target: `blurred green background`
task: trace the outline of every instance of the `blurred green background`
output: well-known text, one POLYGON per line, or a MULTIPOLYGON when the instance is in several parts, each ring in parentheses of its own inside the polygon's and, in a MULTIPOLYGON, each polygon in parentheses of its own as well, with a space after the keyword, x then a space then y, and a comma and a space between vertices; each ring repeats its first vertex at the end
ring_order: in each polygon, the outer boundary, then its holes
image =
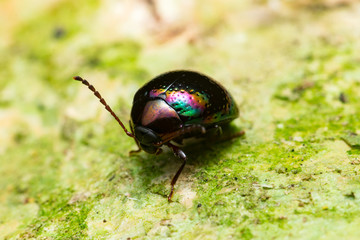
POLYGON ((2 0, 0 7, 0 239, 308 239, 358 239, 360 219, 360 136, 359 108, 360 76, 360 2, 353 0, 283 0, 229 1, 201 0, 197 1, 141 0, 72 1, 66 0, 2 0), (169 182, 181 163, 169 152, 156 156, 143 153, 130 157, 127 152, 137 148, 87 88, 71 79, 75 74, 86 78, 97 88, 123 121, 128 122, 133 96, 140 87, 158 74, 175 69, 193 69, 213 77, 231 92, 240 108, 241 117, 232 123, 234 128, 246 131, 246 137, 222 143, 202 143, 184 148, 190 159, 176 186, 173 202, 168 204, 169 182))

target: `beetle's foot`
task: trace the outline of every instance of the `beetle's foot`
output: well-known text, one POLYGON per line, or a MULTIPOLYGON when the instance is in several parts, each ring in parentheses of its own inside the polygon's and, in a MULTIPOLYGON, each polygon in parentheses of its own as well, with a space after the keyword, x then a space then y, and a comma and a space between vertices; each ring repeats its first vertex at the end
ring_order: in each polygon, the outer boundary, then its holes
POLYGON ((168 201, 169 203, 172 202, 172 198, 174 191, 174 187, 172 184, 170 193, 168 197, 168 201))
POLYGON ((158 148, 155 153, 155 155, 158 155, 162 153, 164 151, 160 148, 158 148))
MULTIPOLYGON (((231 134, 227 132, 223 134, 220 136, 215 136, 217 135, 216 132, 212 132, 212 135, 209 136, 206 140, 206 141, 215 142, 225 142, 230 141, 237 138, 241 137, 245 135, 245 131, 238 131, 240 132, 232 133, 231 134)), ((215 129, 215 131, 218 131, 218 129, 215 129)))
POLYGON ((239 132, 226 136, 224 136, 224 137, 219 140, 221 141, 229 141, 243 136, 244 134, 245 136, 245 131, 239 131, 239 132))
POLYGON ((131 156, 135 155, 140 152, 141 152, 141 148, 137 149, 139 150, 132 150, 129 152, 129 156, 131 156))
POLYGON ((232 138, 235 138, 240 137, 244 135, 245 135, 245 131, 241 130, 243 131, 238 132, 234 134, 233 134, 232 138))

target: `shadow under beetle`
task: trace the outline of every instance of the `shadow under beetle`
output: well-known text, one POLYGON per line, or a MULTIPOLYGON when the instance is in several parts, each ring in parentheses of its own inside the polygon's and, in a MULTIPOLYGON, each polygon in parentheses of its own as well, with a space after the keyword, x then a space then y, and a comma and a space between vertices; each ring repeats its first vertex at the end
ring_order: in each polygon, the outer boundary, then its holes
MULTIPOLYGON (((139 150, 129 152, 132 154, 143 150, 148 153, 159 155, 162 151, 161 147, 164 145, 168 146, 173 152, 175 156, 179 157, 183 162, 173 178, 171 182, 171 189, 168 199, 170 202, 174 191, 174 186, 186 163, 187 158, 185 153, 179 147, 182 143, 182 139, 201 136, 211 129, 218 129, 221 133, 221 127, 238 117, 239 111, 233 99, 226 89, 209 77, 194 71, 179 70, 167 72, 156 77, 150 81, 137 91, 134 97, 131 113, 130 126, 131 132, 129 132, 121 121, 94 87, 86 80, 78 76, 73 79, 80 81, 88 87, 117 121, 128 136, 134 138, 139 150)), ((237 136, 244 134, 244 132, 239 132, 237 136)))

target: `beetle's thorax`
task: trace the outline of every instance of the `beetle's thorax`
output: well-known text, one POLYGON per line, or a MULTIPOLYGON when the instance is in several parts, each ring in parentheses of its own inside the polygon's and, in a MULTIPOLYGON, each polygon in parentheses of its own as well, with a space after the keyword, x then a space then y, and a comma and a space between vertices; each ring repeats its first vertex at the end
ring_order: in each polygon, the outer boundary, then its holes
POLYGON ((182 122, 177 112, 162 99, 158 98, 147 102, 143 110, 140 122, 141 126, 148 128, 158 134, 168 133, 177 130, 182 127, 182 122))
POLYGON ((146 126, 150 124, 155 122, 160 119, 174 118, 179 119, 179 117, 175 110, 167 104, 164 100, 160 99, 157 99, 147 102, 144 108, 141 120, 141 125, 146 126))

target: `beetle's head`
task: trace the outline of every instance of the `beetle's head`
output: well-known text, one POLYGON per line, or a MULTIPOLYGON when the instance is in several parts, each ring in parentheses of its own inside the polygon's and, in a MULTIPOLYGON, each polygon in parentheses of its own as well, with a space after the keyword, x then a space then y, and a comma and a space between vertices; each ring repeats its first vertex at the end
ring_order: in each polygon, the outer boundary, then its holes
POLYGON ((161 139, 154 131, 149 128, 148 128, 141 126, 136 126, 134 130, 136 141, 138 141, 140 145, 141 149, 148 153, 153 154, 157 153, 159 150, 161 139))
POLYGON ((144 103, 143 109, 139 111, 139 109, 133 107, 132 112, 132 119, 130 123, 132 129, 136 140, 139 144, 142 150, 148 153, 157 154, 159 153, 163 140, 161 136, 165 134, 170 133, 175 131, 181 127, 182 123, 176 111, 171 107, 162 99, 155 99, 144 103), (137 118, 134 116, 138 116, 135 124, 133 120, 137 118))

